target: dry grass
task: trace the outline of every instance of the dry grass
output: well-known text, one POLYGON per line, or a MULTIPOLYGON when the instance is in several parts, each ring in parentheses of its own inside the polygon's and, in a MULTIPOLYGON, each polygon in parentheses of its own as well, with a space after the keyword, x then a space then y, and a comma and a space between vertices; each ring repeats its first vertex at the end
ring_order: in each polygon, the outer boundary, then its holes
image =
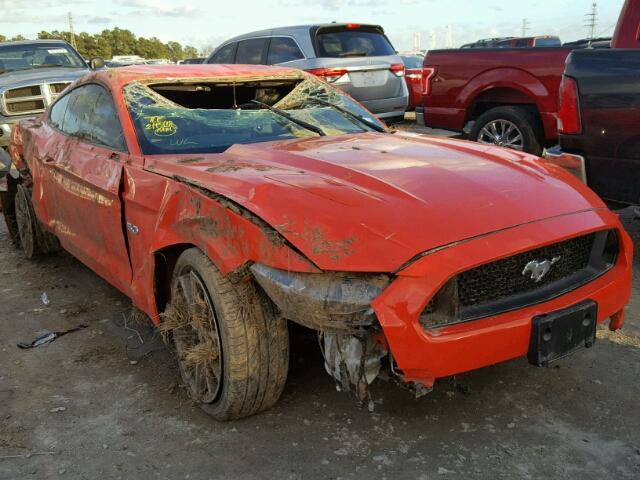
POLYGON ((212 342, 202 342, 184 351, 184 360, 187 365, 205 364, 216 360, 218 356, 217 350, 212 342))
POLYGON ((628 346, 631 346, 636 348, 640 348, 640 338, 636 336, 626 334, 620 330, 613 332, 609 330, 603 330, 598 330, 596 334, 598 339, 605 339, 617 344, 628 346))

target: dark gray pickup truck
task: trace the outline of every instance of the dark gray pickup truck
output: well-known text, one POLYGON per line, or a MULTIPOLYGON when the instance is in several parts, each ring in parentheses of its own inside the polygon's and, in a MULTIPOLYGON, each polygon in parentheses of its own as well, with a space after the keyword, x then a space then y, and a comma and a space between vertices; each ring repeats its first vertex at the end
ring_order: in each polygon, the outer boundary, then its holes
POLYGON ((622 10, 610 49, 586 49, 573 51, 567 59, 560 91, 560 106, 558 114, 559 146, 546 152, 546 160, 565 167, 586 183, 604 199, 611 202, 640 205, 640 0, 627 0, 622 10))
POLYGON ((89 67, 80 54, 67 43, 61 40, 30 40, 26 41, 0 43, 0 147, 7 148, 12 126, 19 121, 39 114, 71 83, 89 71, 89 67))

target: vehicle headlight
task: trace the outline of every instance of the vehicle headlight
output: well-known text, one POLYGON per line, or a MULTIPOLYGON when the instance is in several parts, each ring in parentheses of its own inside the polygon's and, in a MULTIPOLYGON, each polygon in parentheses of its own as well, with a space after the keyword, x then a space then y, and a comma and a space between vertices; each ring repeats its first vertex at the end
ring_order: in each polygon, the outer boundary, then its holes
POLYGON ((371 303, 389 284, 391 280, 389 275, 379 274, 339 273, 333 272, 317 273, 307 273, 291 272, 273 268, 262 264, 254 264, 250 268, 257 282, 280 310, 284 317, 313 329, 328 331, 344 332, 353 331, 373 324, 375 317, 371 303))

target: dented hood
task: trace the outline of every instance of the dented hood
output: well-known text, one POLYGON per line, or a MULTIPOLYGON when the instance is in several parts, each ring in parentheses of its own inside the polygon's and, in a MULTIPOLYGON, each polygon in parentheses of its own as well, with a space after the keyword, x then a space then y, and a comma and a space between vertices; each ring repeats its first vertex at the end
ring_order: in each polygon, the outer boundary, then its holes
POLYGON ((474 143, 407 134, 383 134, 371 133, 233 146, 221 154, 148 157, 144 166, 149 170, 188 182, 231 199, 265 220, 320 268, 332 270, 389 272, 397 269, 417 255, 431 249, 491 232, 547 218, 604 206, 595 195, 570 176, 534 157, 521 153, 474 143))

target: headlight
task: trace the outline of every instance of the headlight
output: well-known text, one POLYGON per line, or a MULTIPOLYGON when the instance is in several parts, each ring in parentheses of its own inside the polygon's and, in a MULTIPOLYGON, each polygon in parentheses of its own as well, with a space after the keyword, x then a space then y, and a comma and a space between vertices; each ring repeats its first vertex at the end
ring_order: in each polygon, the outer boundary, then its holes
POLYGON ((390 283, 390 276, 382 274, 337 273, 331 272, 315 274, 292 272, 277 269, 261 264, 253 264, 251 270, 257 282, 280 310, 283 317, 317 330, 341 332, 350 332, 373 324, 375 316, 370 304, 390 283))
POLYGON ((12 164, 11 158, 8 154, 4 149, 0 148, 0 178, 5 177, 9 172, 11 168, 12 164))

